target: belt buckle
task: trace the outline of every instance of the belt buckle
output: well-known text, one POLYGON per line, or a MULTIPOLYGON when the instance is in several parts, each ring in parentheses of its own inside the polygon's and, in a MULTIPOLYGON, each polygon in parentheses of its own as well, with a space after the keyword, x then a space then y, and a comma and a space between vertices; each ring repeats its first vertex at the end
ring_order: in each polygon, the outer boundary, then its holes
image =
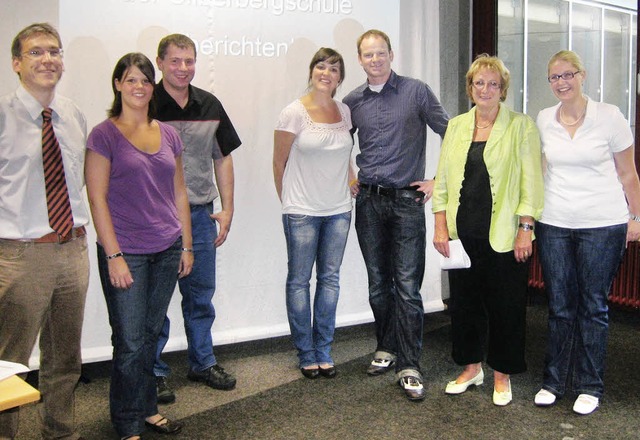
POLYGON ((77 228, 72 228, 70 232, 65 236, 56 233, 57 241, 58 244, 63 244, 73 240, 81 236, 83 231, 82 226, 77 228))
POLYGON ((376 194, 382 196, 386 197, 390 197, 394 195, 393 192, 394 194, 393 188, 388 188, 383 186, 377 185, 376 186, 376 194))
POLYGON ((56 233, 57 241, 58 244, 63 244, 67 242, 72 240, 74 238, 73 235, 73 230, 74 232, 73 228, 66 236, 62 236, 61 234, 56 233))

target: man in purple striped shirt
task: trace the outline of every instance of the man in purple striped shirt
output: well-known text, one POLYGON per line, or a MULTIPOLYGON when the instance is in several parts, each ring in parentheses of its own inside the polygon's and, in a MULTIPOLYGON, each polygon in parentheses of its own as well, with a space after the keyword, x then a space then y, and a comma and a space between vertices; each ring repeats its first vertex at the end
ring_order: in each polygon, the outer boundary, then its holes
POLYGON ((367 75, 367 81, 347 95, 342 101, 351 109, 353 130, 358 136, 360 152, 356 158, 359 171, 357 181, 352 182, 351 189, 356 198, 356 230, 367 269, 369 282, 369 299, 375 321, 377 344, 376 351, 366 373, 373 376, 385 373, 395 366, 398 382, 409 400, 424 400, 425 394, 419 361, 422 349, 423 317, 424 312, 420 289, 423 279, 425 264, 426 234, 424 203, 432 196, 433 180, 425 180, 427 126, 443 137, 450 118, 429 86, 422 81, 397 75, 391 68, 393 54, 389 37, 380 30, 368 30, 357 40, 359 62, 367 75))

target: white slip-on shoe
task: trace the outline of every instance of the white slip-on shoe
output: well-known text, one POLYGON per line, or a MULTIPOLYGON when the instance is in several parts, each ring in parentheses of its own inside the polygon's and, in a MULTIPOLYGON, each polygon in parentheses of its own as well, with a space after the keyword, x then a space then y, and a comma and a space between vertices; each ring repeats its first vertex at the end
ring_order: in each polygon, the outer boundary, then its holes
POLYGON ((508 387, 508 391, 499 392, 494 389, 493 396, 493 401, 494 405, 499 406, 505 406, 512 401, 512 391, 509 379, 508 387))
POLYGON ((534 401, 535 405, 541 407, 550 406, 554 404, 556 400, 556 396, 552 393, 545 389, 541 389, 535 396, 534 401))
POLYGON ((447 383, 445 390, 445 394, 455 395, 464 393, 469 387, 473 385, 478 386, 483 384, 484 374, 482 368, 481 368, 478 374, 472 378, 467 381, 462 383, 458 383, 454 380, 447 383))
POLYGON ((592 413, 598 408, 599 404, 599 400, 597 397, 586 394, 580 394, 576 400, 573 406, 573 411, 579 414, 583 415, 587 415, 592 413))

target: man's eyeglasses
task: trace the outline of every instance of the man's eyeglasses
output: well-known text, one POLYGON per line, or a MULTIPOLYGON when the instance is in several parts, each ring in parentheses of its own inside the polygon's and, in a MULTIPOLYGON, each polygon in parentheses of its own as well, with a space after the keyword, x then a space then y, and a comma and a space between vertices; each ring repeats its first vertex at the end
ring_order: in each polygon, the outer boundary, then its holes
POLYGON ((578 71, 574 72, 566 72, 559 75, 557 74, 550 75, 547 80, 551 83, 555 83, 561 78, 566 81, 573 79, 576 74, 581 73, 581 71, 578 71))
POLYGON ((22 55, 26 56, 32 59, 41 59, 48 53, 50 58, 54 59, 58 59, 62 58, 63 54, 63 50, 58 48, 54 49, 43 49, 35 48, 37 49, 32 49, 28 51, 23 52, 22 55))
POLYGON ((480 80, 472 82, 472 84, 477 90, 481 90, 485 88, 485 86, 487 86, 491 89, 496 90, 501 89, 501 85, 499 82, 493 81, 486 82, 482 80, 480 80))

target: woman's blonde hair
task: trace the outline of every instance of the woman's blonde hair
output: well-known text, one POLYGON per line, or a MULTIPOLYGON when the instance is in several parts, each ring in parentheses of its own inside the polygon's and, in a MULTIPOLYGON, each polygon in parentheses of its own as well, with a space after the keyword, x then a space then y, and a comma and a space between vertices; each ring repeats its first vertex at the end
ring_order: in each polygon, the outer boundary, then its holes
POLYGON ((502 102, 506 100, 508 90, 510 82, 510 72, 504 64, 502 60, 495 56, 491 56, 486 53, 484 53, 477 56, 466 74, 466 91, 469 98, 473 101, 472 93, 473 83, 473 78, 480 70, 485 69, 498 73, 501 78, 501 92, 500 101, 502 102))
POLYGON ((555 54, 551 57, 548 63, 548 72, 549 72, 551 65, 558 61, 564 61, 570 64, 576 69, 581 72, 585 72, 585 68, 581 58, 578 54, 572 51, 568 50, 561 50, 555 54))

